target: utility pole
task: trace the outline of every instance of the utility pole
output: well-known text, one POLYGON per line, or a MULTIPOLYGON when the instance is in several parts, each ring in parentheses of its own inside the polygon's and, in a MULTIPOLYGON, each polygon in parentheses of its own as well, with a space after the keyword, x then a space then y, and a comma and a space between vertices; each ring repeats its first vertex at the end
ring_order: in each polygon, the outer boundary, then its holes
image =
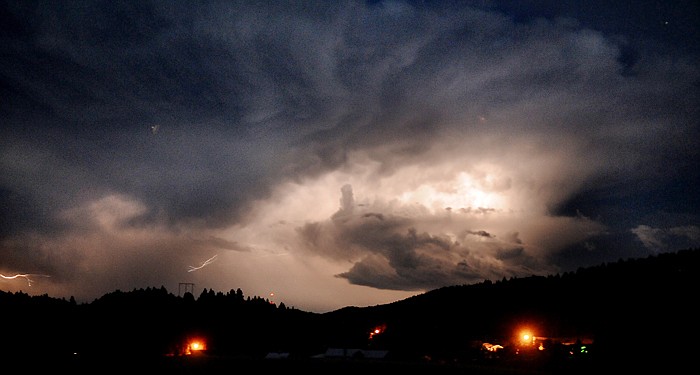
POLYGON ((194 283, 179 283, 178 293, 178 297, 185 294, 185 293, 189 292, 194 295, 194 283))

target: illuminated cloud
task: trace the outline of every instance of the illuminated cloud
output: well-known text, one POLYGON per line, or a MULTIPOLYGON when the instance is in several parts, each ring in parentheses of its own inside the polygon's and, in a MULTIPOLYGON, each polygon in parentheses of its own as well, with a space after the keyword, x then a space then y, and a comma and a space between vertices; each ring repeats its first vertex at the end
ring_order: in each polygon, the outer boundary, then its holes
MULTIPOLYGON (((259 220, 285 222, 284 227, 260 224, 268 234, 265 239, 278 238, 264 245, 270 248, 286 247, 289 251, 321 257, 349 265, 347 270, 336 275, 354 284, 384 289, 409 290, 428 290, 442 285, 463 284, 505 277, 555 273, 559 271, 551 262, 550 256, 573 244, 601 234, 606 229, 603 225, 584 217, 553 217, 545 210, 549 195, 540 195, 549 182, 542 180, 544 185, 522 186, 516 177, 498 175, 503 169, 491 168, 493 175, 478 170, 476 179, 455 167, 454 158, 448 156, 444 168, 453 172, 435 172, 443 167, 437 158, 424 173, 417 173, 413 167, 398 168, 376 181, 379 165, 360 163, 344 173, 334 172, 317 179, 285 186, 274 195, 275 205, 259 207, 257 216, 248 223, 249 228, 259 220), (306 215, 299 215, 296 207, 307 207, 306 215), (509 184, 487 183, 494 181, 509 181, 509 184), (332 190, 340 199, 333 199, 332 190)), ((353 165, 354 157, 349 157, 349 164, 353 165)))

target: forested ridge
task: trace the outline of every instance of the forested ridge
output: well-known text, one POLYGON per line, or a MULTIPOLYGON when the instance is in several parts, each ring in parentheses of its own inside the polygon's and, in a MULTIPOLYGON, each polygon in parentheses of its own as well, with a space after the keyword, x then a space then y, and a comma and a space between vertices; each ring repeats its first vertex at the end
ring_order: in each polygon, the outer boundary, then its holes
POLYGON ((204 289, 197 297, 190 292, 178 297, 163 287, 111 292, 89 303, 77 304, 75 300, 0 291, 0 301, 4 327, 0 351, 9 357, 27 354, 53 356, 106 356, 127 354, 134 357, 147 357, 179 354, 183 344, 189 337, 203 337, 207 343, 207 354, 263 358, 268 352, 288 353, 291 358, 308 358, 332 348, 355 348, 386 351, 399 360, 470 361, 480 359, 482 343, 502 343, 507 347, 518 327, 527 326, 541 338, 552 341, 568 339, 593 341, 591 357, 599 361, 622 359, 633 360, 682 361, 692 355, 698 331, 697 285, 700 268, 700 249, 688 249, 636 259, 626 259, 561 274, 485 281, 477 284, 449 286, 388 304, 368 307, 347 307, 327 313, 314 313, 275 304, 264 298, 247 296, 239 289, 222 292, 204 289), (369 335, 377 327, 381 327, 380 335, 369 335))

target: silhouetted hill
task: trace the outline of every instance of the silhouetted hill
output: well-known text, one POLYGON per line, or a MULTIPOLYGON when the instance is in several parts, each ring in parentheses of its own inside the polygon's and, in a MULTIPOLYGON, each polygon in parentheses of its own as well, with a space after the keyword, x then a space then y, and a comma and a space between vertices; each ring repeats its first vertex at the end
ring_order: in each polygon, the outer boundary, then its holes
MULTIPOLYGON (((595 353, 600 361, 640 360, 667 361, 683 361, 689 359, 697 344, 699 308, 697 302, 700 268, 700 249, 692 249, 638 259, 630 259, 588 268, 582 268, 575 272, 545 277, 536 276, 468 285, 445 287, 387 305, 367 308, 361 314, 387 326, 384 339, 391 348, 399 347, 419 353, 440 353, 454 356, 453 351, 469 341, 510 342, 521 327, 531 328, 534 334, 554 340, 581 339, 595 342, 595 353)), ((338 311, 338 315, 360 315, 360 312, 338 311)))
POLYGON ((512 367, 527 366, 543 369, 587 370, 594 366, 667 365, 684 364, 691 360, 696 344, 699 309, 696 304, 700 266, 700 248, 642 258, 622 260, 558 275, 515 278, 441 288, 389 304, 366 307, 349 307, 321 314, 278 306, 260 297, 245 297, 240 289, 223 293, 205 289, 196 299, 190 292, 181 297, 168 292, 164 287, 111 292, 90 303, 78 304, 71 300, 0 291, 0 302, 4 325, 0 351, 7 358, 26 360, 30 357, 69 359, 181 357, 190 349, 187 343, 196 338, 207 344, 203 353, 213 357, 261 359, 270 352, 283 353, 288 359, 307 359, 324 353, 330 348, 363 349, 351 352, 362 356, 379 351, 388 353, 385 359, 405 363, 480 364, 512 367), (516 334, 527 327, 536 338, 524 346, 516 334), (497 352, 486 351, 490 345, 502 345, 497 352))

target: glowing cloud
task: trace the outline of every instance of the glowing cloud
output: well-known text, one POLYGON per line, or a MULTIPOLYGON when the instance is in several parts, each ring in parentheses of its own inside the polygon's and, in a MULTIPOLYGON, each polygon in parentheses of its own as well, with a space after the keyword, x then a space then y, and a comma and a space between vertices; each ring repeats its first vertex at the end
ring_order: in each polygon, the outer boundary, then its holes
MULTIPOLYGON (((281 185, 269 200, 258 202, 244 228, 232 228, 231 236, 242 238, 248 233, 258 233, 258 238, 246 237, 253 248, 283 249, 297 255, 312 254, 339 265, 351 262, 349 268, 334 275, 353 284, 382 289, 417 291, 453 284, 469 283, 505 277, 558 272, 548 258, 566 246, 603 232, 604 226, 584 217, 554 217, 546 211, 552 195, 542 193, 552 181, 540 178, 537 186, 522 178, 522 172, 514 173, 505 158, 498 166, 494 162, 460 163, 457 154, 443 150, 442 155, 435 155, 429 162, 425 160, 384 171, 381 165, 360 154, 350 155, 347 168, 321 175, 317 178, 281 185)), ((536 160, 528 167, 536 174, 539 167, 536 160)))

